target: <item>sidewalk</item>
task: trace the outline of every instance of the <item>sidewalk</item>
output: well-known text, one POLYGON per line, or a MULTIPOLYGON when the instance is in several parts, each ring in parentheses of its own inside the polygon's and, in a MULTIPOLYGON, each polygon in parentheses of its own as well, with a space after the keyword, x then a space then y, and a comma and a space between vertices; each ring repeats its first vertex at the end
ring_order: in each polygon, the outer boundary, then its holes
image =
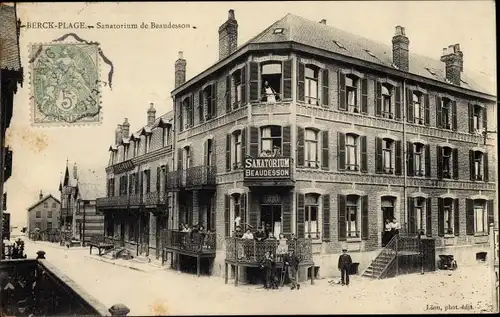
POLYGON ((86 258, 107 263, 108 264, 129 268, 130 269, 147 273, 152 273, 166 270, 165 266, 162 268, 156 267, 148 263, 144 263, 132 260, 116 259, 111 259, 100 256, 96 254, 89 254, 84 256, 86 258))

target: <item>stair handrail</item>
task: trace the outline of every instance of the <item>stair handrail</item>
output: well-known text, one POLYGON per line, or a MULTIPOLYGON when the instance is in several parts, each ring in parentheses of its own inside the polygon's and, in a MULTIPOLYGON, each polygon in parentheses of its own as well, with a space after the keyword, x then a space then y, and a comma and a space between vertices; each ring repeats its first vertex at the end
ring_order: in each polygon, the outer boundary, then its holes
MULTIPOLYGON (((376 277, 376 279, 379 279, 385 272, 389 266, 392 262, 392 260, 396 257, 397 247, 397 243, 399 236, 399 234, 395 234, 391 239, 372 262, 372 264, 377 261, 378 258, 382 255, 389 254, 387 255, 392 255, 390 260, 384 267, 381 272, 379 276, 376 277), (390 250, 395 252, 388 252, 390 250)), ((368 268, 364 271, 366 272, 368 268)))

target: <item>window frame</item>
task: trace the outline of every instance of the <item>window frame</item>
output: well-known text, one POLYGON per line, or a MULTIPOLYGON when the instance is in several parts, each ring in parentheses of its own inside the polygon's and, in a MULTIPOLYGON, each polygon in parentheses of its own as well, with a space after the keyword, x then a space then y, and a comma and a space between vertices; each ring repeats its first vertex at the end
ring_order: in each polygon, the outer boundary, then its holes
POLYGON ((36 213, 35 218, 41 218, 41 210, 36 210, 36 213))
POLYGON ((265 76, 279 76, 279 87, 272 86, 271 84, 269 85, 275 92, 274 97, 275 95, 275 102, 282 100, 281 96, 283 95, 283 89, 282 85, 284 73, 283 75, 283 65, 281 61, 271 60, 272 61, 261 62, 259 67, 260 75, 259 79, 259 83, 261 87, 261 101, 269 103, 274 103, 267 100, 267 95, 264 91, 264 85, 267 80, 269 83, 269 78, 265 79, 265 76), (269 65, 279 65, 280 72, 270 73, 265 73, 264 68, 269 65))
POLYGON ((487 204, 485 200, 483 199, 476 199, 473 201, 474 215, 474 233, 477 234, 483 234, 488 233, 488 223, 487 225, 488 217, 487 204), (482 217, 482 224, 483 230, 481 231, 478 230, 478 224, 477 213, 479 209, 481 209, 482 217), (482 206, 477 206, 480 204, 482 206))
POLYGON ((381 99, 382 107, 381 111, 382 113, 382 117, 386 118, 393 119, 394 115, 393 116, 394 106, 392 100, 394 87, 391 85, 387 83, 383 83, 381 86, 381 99), (384 88, 388 92, 386 93, 384 92, 384 88), (388 110, 387 108, 388 105, 388 110))
POLYGON ((452 110, 452 100, 448 98, 445 97, 441 99, 441 125, 444 129, 451 130, 452 130, 453 127, 452 122, 452 115, 453 117, 452 110))
POLYGON ((352 108, 352 113, 359 113, 359 103, 358 99, 359 93, 359 77, 353 74, 346 74, 346 106, 349 112, 352 108), (351 91, 354 95, 354 105, 349 104, 350 97, 349 99, 349 94, 351 91), (349 79, 351 81, 352 85, 347 84, 349 79))
POLYGON ((413 156, 414 172, 415 176, 420 177, 426 176, 425 175, 425 151, 426 145, 422 143, 415 142, 414 144, 413 142, 413 152, 414 158, 413 156), (418 166, 418 163, 420 163, 420 166, 418 166), (417 157, 419 158, 417 161, 417 157))
POLYGON ((319 89, 320 75, 320 71, 319 67, 310 64, 306 64, 304 68, 304 100, 306 104, 320 106, 320 93, 319 89), (312 82, 316 84, 316 97, 308 96, 313 91, 311 86, 312 82), (307 76, 308 70, 313 72, 313 77, 307 76))
POLYGON ((321 239, 322 225, 320 214, 321 209, 320 202, 321 202, 320 195, 315 193, 309 193, 304 195, 304 237, 310 238, 314 240, 318 240, 321 239), (312 232, 312 223, 315 220, 307 220, 311 218, 313 208, 316 208, 316 232, 312 232), (316 203, 312 203, 310 200, 312 196, 316 203))
POLYGON ((319 154, 320 143, 319 136, 319 132, 317 129, 309 128, 305 128, 304 131, 304 167, 313 168, 320 168, 321 164, 319 154), (309 155, 311 154, 310 148, 313 144, 315 147, 315 161, 309 159, 309 155), (314 139, 308 139, 308 132, 314 134, 314 139))
POLYGON ((395 164, 394 159, 395 161, 394 148, 395 140, 388 138, 383 138, 382 141, 382 160, 383 160, 382 164, 384 172, 388 174, 393 174, 395 169, 395 164), (387 155, 389 156, 388 161, 389 159, 389 166, 387 166, 387 155))
POLYGON ((441 152, 442 158, 442 168, 443 178, 450 179, 452 179, 453 161, 453 150, 451 147, 445 146, 443 147, 442 148, 442 154, 441 152), (449 154, 445 153, 449 150, 449 154))
POLYGON ((231 82, 233 86, 231 90, 231 94, 232 108, 234 110, 238 109, 241 105, 242 89, 241 75, 242 69, 240 68, 241 69, 236 69, 231 75, 231 82))
POLYGON ((346 239, 357 239, 361 238, 361 197, 357 195, 346 195, 346 211, 345 215, 346 221, 346 239), (350 229, 352 224, 351 217, 351 209, 355 209, 355 236, 351 236, 352 230, 350 229), (352 201, 355 199, 355 202, 352 201))
POLYGON ((241 130, 237 130, 232 133, 231 138, 232 142, 231 161, 231 165, 233 169, 237 169, 242 167, 243 165, 243 158, 241 157, 242 147, 242 132, 241 130))
POLYGON ((444 198, 443 201, 443 222, 444 234, 446 235, 450 235, 454 234, 454 199, 452 198, 444 198))
POLYGON ((423 197, 415 197, 414 200, 414 210, 415 218, 417 233, 421 231, 425 232, 426 228, 426 218, 427 202, 425 198, 423 197))
POLYGON ((414 123, 420 125, 424 125, 425 123, 425 111, 423 101, 423 96, 421 92, 417 91, 413 91, 412 93, 413 113, 413 117, 414 123), (418 108, 418 117, 416 113, 418 108), (414 100, 417 99, 417 101, 414 100))
POLYGON ((271 145, 270 154, 272 155, 266 155, 268 156, 272 156, 281 157, 281 154, 283 151, 283 130, 282 126, 274 125, 266 125, 268 126, 264 126, 260 127, 259 132, 259 141, 260 157, 263 157, 262 153, 264 152, 262 151, 268 151, 268 150, 264 150, 264 141, 271 141, 271 145), (280 155, 275 155, 274 150, 275 145, 274 144, 274 140, 280 140, 279 153, 280 155), (279 136, 272 136, 273 128, 278 129, 278 127, 280 132, 279 136), (265 129, 269 129, 270 133, 270 137, 264 137, 264 131, 265 129))
POLYGON ((345 167, 346 165, 346 170, 353 171, 359 171, 360 169, 360 137, 358 134, 352 133, 346 133, 345 136, 345 145, 346 155, 345 153, 346 160, 345 167), (350 156, 350 151, 351 147, 353 149, 355 162, 354 164, 350 163, 351 155, 350 156), (351 139, 353 140, 353 144, 351 144, 347 141, 351 139))
POLYGON ((481 151, 476 151, 478 150, 474 151, 474 167, 475 171, 474 172, 475 176, 475 180, 483 180, 484 176, 484 170, 483 172, 484 166, 484 153, 481 151), (479 157, 476 156, 480 155, 479 156, 479 157))

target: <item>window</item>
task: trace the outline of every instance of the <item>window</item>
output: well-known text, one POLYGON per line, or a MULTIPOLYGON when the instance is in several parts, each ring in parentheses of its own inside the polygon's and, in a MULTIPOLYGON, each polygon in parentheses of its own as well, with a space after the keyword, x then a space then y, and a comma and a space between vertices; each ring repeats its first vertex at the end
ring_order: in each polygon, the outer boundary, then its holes
POLYGON ((383 117, 389 118, 392 119, 392 112, 391 95, 392 87, 388 85, 382 85, 382 111, 383 117))
POLYGON ((305 129, 305 166, 308 167, 318 168, 320 164, 319 165, 318 152, 318 135, 317 131, 310 129, 305 129))
POLYGON ((482 130, 480 129, 484 129, 487 127, 483 127, 483 117, 485 116, 485 112, 483 108, 482 107, 478 105, 474 105, 473 107, 472 114, 472 132, 478 132, 482 130))
MULTIPOLYGON (((229 218, 231 219, 230 221, 231 233, 234 229, 235 223, 234 219, 237 217, 241 217, 240 210, 241 212, 241 203, 240 194, 233 194, 232 197, 233 204, 232 213, 232 217, 229 218)), ((242 232, 246 231, 242 226, 242 232)))
POLYGON ((358 81, 357 77, 356 77, 352 75, 347 75, 346 78, 346 99, 347 97, 346 103, 348 107, 348 110, 355 112, 353 113, 357 113, 359 112, 357 99, 357 95, 358 87, 357 89, 358 81))
POLYGON ((282 128, 279 126, 270 126, 268 127, 263 127, 261 131, 261 157, 270 156, 281 156, 282 144, 282 128))
POLYGON ((136 231, 135 233, 136 225, 138 223, 134 222, 130 222, 129 225, 128 231, 129 235, 128 234, 129 241, 136 241, 136 231))
POLYGON ((305 67, 305 99, 306 103, 314 105, 319 105, 318 94, 318 78, 319 70, 317 67, 309 65, 305 67))
POLYGON ((206 118, 204 119, 208 120, 214 117, 215 117, 215 102, 212 101, 217 97, 213 95, 214 85, 215 84, 211 84, 204 88, 203 93, 204 104, 206 109, 206 118))
POLYGON ((413 145, 414 149, 414 166, 415 176, 424 176, 425 166, 425 157, 424 159, 425 151, 425 145, 420 143, 416 143, 413 145))
POLYGON ((320 227, 318 211, 319 211, 319 195, 315 194, 306 194, 305 197, 305 237, 307 238, 320 239, 320 227))
POLYGON ((359 170, 358 159, 358 136, 353 134, 347 134, 346 137, 346 169, 349 170, 357 171, 359 170))
POLYGON ((44 202, 44 208, 48 208, 48 202, 44 202))
POLYGON ((451 106, 451 100, 447 99, 448 98, 443 98, 442 101, 441 116, 442 122, 442 126, 447 129, 452 129, 451 122, 452 111, 451 106))
POLYGON ((414 91, 412 95, 413 109, 414 114, 413 112, 414 122, 417 124, 424 124, 424 113, 422 99, 422 95, 419 93, 415 92, 414 91))
POLYGON ((483 164, 483 153, 479 151, 474 151, 474 170, 475 180, 482 180, 483 178, 482 172, 483 164))
POLYGON ((417 233, 424 230, 425 209, 424 207, 425 205, 425 198, 419 197, 414 199, 415 206, 414 204, 415 212, 415 216, 417 233))
POLYGON ((454 224, 453 219, 453 199, 451 198, 447 198, 445 199, 444 200, 444 205, 443 209, 444 213, 444 229, 446 234, 453 234, 453 230, 454 224))
POLYGON ((262 90, 262 101, 269 102, 273 103, 280 99, 281 93, 282 63, 267 63, 262 65, 261 70, 261 82, 263 83, 262 90))
POLYGON ((206 145, 206 156, 207 154, 206 161, 206 165, 209 166, 210 166, 216 162, 212 162, 213 146, 213 144, 212 139, 208 139, 206 145))
POLYGON ((41 212, 42 211, 38 210, 36 212, 36 218, 41 218, 41 212))
POLYGON ((49 210, 47 214, 48 219, 49 218, 52 218, 53 216, 53 214, 52 210, 49 210))
POLYGON ((274 28, 273 34, 282 34, 284 30, 283 28, 276 28, 275 30, 274 28))
POLYGON ((192 107, 191 98, 189 97, 187 98, 185 98, 182 103, 182 106, 185 110, 185 117, 186 115, 185 126, 187 128, 192 127, 194 123, 193 120, 193 111, 192 107))
POLYGON ((47 230, 52 230, 52 222, 48 222, 47 225, 47 230))
POLYGON ((475 200, 474 203, 474 232, 479 233, 486 233, 488 230, 486 205, 484 200, 475 200))
POLYGON ((383 147, 382 149, 383 153, 383 157, 382 155, 384 171, 391 174, 393 173, 393 153, 392 149, 393 147, 394 141, 389 139, 383 139, 383 143, 382 141, 383 147))
POLYGON ((347 236, 349 238, 356 238, 360 237, 359 204, 359 197, 355 195, 348 195, 346 201, 346 214, 347 236))
POLYGON ((241 146, 242 148, 242 138, 241 131, 235 131, 233 134, 233 142, 234 148, 233 146, 234 151, 232 152, 232 156, 233 168, 238 168, 242 166, 242 156, 241 158, 242 151, 241 146))
POLYGON ((233 86, 234 84, 233 99, 232 97, 233 103, 233 109, 237 109, 239 106, 242 99, 241 74, 241 70, 237 70, 232 74, 233 86))
POLYGON ((56 208, 56 204, 54 201, 52 204, 52 208, 56 208))
POLYGON ((186 170, 189 168, 190 168, 191 154, 190 147, 188 146, 184 148, 183 163, 183 169, 186 170))
POLYGON ((35 228, 41 229, 41 222, 36 222, 35 224, 35 228))
POLYGON ((144 171, 144 181, 146 186, 145 187, 145 193, 149 193, 151 188, 150 189, 151 183, 151 172, 149 169, 144 171))
POLYGON ((443 174, 443 178, 451 178, 452 158, 452 149, 448 147, 443 147, 442 151, 443 167, 442 165, 443 174))

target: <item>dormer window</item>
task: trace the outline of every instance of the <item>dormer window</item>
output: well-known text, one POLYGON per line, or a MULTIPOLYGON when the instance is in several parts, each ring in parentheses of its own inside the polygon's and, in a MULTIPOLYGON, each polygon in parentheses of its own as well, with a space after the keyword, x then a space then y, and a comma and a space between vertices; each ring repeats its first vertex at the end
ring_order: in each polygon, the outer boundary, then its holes
POLYGON ((274 103, 280 100, 281 93, 282 65, 281 63, 272 62, 268 63, 262 64, 261 68, 261 72, 262 92, 261 97, 262 101, 270 103, 274 103))
POLYGON ((276 28, 275 30, 274 28, 273 34, 281 34, 285 31, 284 30, 283 28, 276 28))
POLYGON ((356 76, 352 75, 346 75, 346 103, 348 107, 348 110, 353 112, 355 113, 359 113, 358 100, 358 79, 356 76))

